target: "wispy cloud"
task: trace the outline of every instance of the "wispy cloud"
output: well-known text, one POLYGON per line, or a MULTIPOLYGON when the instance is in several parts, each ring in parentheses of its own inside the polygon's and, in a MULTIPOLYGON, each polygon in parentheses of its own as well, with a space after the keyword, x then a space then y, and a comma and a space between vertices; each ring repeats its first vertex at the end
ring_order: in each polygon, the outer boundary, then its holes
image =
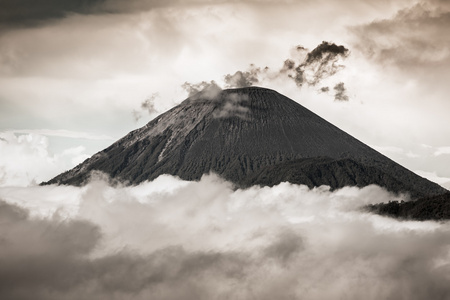
POLYGON ((155 107, 155 100, 159 97, 159 93, 154 93, 149 97, 148 97, 142 102, 140 106, 140 110, 133 110, 132 113, 135 120, 136 121, 138 121, 141 117, 142 119, 142 113, 144 112, 151 115, 152 114, 157 113, 157 111, 155 107))
POLYGON ((343 82, 341 82, 337 84, 333 88, 335 92, 335 100, 338 101, 348 101, 349 99, 345 86, 343 82))
POLYGON ((52 136, 70 138, 80 139, 95 140, 113 140, 114 138, 110 136, 102 134, 99 135, 91 133, 85 132, 73 131, 61 129, 53 130, 55 129, 14 129, 10 130, 6 130, 3 132, 9 132, 19 134, 35 134, 39 135, 52 136))
POLYGON ((434 153, 435 156, 445 155, 446 154, 450 154, 450 147, 437 147, 434 153))
MULTIPOLYGON (((239 88, 248 87, 281 79, 279 78, 293 80, 299 88, 305 86, 315 86, 324 80, 334 75, 345 67, 341 62, 349 56, 350 51, 342 45, 337 45, 334 43, 324 41, 311 51, 300 45, 296 46, 292 51, 292 57, 285 59, 280 70, 273 70, 266 66, 262 68, 252 64, 245 70, 239 70, 234 73, 228 74, 223 77, 225 88, 239 88)), ((209 86, 216 82, 210 82, 204 81, 199 83, 193 84, 187 82, 181 87, 186 90, 190 96, 209 86)), ((334 87, 336 101, 349 101, 346 89, 343 82, 339 82, 334 87)), ((318 92, 328 92, 330 87, 321 87, 318 92)))
POLYGON ((248 87, 256 84, 259 82, 259 78, 258 78, 261 72, 261 69, 251 65, 251 68, 247 71, 236 71, 233 75, 229 74, 228 74, 224 76, 225 86, 227 88, 237 88, 248 87))
POLYGON ((181 86, 187 93, 189 97, 193 96, 203 91, 210 96, 206 97, 209 98, 213 98, 222 90, 220 86, 214 81, 206 82, 208 81, 203 81, 199 83, 192 83, 186 82, 181 86))
MULTIPOLYGON (((295 69, 296 74, 293 77, 297 85, 301 86, 305 83, 314 86, 316 85, 325 78, 329 77, 335 74, 345 66, 338 64, 339 59, 345 59, 349 54, 349 49, 348 49, 342 45, 337 45, 334 43, 324 41, 311 51, 307 53, 305 59, 295 69)), ((304 51, 304 48, 299 48, 304 51)))
POLYGON ((448 177, 443 177, 436 174, 438 173, 434 172, 430 172, 419 170, 415 170, 414 172, 420 176, 421 176, 428 179, 441 185, 443 184, 447 184, 450 182, 450 178, 448 177))

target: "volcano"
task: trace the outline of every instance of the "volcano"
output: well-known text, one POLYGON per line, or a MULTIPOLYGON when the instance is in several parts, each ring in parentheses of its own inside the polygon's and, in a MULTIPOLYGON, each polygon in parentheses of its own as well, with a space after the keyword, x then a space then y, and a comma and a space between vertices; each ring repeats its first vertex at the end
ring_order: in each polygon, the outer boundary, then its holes
POLYGON ((272 186, 284 181, 311 186, 329 185, 333 190, 346 186, 364 186, 376 184, 396 193, 407 191, 413 198, 443 194, 446 190, 406 169, 323 119, 296 102, 272 90, 255 87, 223 90, 210 88, 187 99, 179 105, 160 115, 143 127, 131 132, 108 148, 94 155, 71 170, 59 175, 45 184, 58 184, 81 185, 87 182, 92 171, 101 171, 113 178, 133 185, 148 180, 152 180, 163 174, 171 174, 186 180, 198 180, 205 174, 213 172, 241 188, 257 185, 272 186))

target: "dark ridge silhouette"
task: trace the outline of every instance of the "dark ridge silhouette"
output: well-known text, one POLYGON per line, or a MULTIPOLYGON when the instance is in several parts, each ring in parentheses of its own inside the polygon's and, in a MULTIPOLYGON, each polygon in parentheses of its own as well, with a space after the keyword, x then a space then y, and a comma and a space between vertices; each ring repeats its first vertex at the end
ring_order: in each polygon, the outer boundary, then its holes
POLYGON ((450 219, 450 192, 438 196, 426 197, 413 201, 406 202, 402 201, 391 201, 387 203, 383 203, 372 205, 365 207, 370 211, 382 215, 397 218, 408 220, 418 220, 422 221, 429 220, 433 220, 437 221, 450 219))
POLYGON ((271 186, 286 181, 311 186, 329 185, 333 189, 345 186, 362 186, 377 184, 393 192, 409 192, 413 198, 443 194, 446 190, 436 184, 418 176, 359 141, 292 100, 272 90, 254 87, 224 90, 212 87, 193 96, 151 121, 145 126, 130 133, 106 149, 96 154, 79 165, 43 184, 60 184, 81 185, 87 181, 91 171, 99 170, 116 179, 132 184, 154 179, 163 174, 175 175, 186 180, 199 180, 203 174, 213 172, 234 183, 238 187, 248 187, 255 184, 271 186))

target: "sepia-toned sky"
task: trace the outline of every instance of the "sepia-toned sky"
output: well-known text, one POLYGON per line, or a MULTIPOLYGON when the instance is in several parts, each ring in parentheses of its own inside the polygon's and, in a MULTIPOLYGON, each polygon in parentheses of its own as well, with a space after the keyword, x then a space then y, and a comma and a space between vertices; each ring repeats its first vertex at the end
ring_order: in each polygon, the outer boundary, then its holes
POLYGON ((277 90, 410 169, 450 188, 450 100, 450 5, 449 1, 369 0, 204 1, 187 0, 0 0, 0 299, 72 300, 85 299, 308 299, 406 299, 410 300, 450 299, 450 222, 399 220, 372 214, 360 208, 369 204, 408 199, 408 195, 395 195, 378 186, 348 187, 333 191, 326 186, 314 188, 286 183, 275 186, 237 189, 214 174, 204 175, 200 181, 185 181, 167 174, 132 187, 111 183, 103 174, 94 174, 86 186, 37 185, 72 167, 187 98, 189 94, 214 83, 222 88, 256 85, 277 90))
POLYGON ((448 118, 450 111, 450 2, 437 0, 429 1, 321 0, 317 1, 297 0, 276 1, 266 0, 240 1, 187 0, 183 1, 120 0, 34 0, 25 1, 3 0, 0 4, 0 123, 1 145, 0 172, 3 183, 24 185, 48 179, 78 163, 186 98, 191 87, 199 83, 214 81, 223 88, 240 86, 242 82, 274 89, 298 102, 357 138, 414 171, 448 187, 450 179, 450 129, 448 118), (330 62, 319 80, 300 85, 282 69, 288 59, 299 65, 305 61, 305 57, 324 42, 345 47, 349 51, 330 62))

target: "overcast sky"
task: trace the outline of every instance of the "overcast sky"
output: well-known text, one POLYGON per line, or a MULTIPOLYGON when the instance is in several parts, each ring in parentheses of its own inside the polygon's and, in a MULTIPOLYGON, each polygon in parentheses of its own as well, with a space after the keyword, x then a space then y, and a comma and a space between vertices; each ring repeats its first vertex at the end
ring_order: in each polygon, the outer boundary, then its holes
POLYGON ((332 192, 325 186, 314 188, 286 183, 275 186, 238 189, 214 175, 206 175, 198 182, 187 182, 166 174, 137 186, 114 185, 99 173, 84 187, 48 185, 36 185, 72 167, 187 98, 189 94, 213 81, 222 88, 255 85, 277 90, 410 169, 450 188, 450 99, 450 5, 449 1, 319 0, 251 1, 173 0, 0 0, 0 299, 198 299, 414 299, 450 299, 450 222, 426 222, 398 220, 372 214, 360 209, 364 205, 408 198, 403 195, 394 195, 377 186, 347 187, 332 192))
POLYGON ((450 180, 450 130, 448 119, 450 111, 450 34, 450 5, 448 1, 312 0, 275 1, 267 0, 240 1, 188 0, 181 1, 143 0, 33 0, 23 1, 5 0, 0 2, 0 178, 3 184, 26 184, 47 180, 107 146, 130 131, 145 124, 154 117, 184 100, 189 95, 186 87, 213 80, 224 89, 245 83, 272 88, 289 97, 408 168, 441 184, 447 185, 450 180), (325 75, 314 81, 317 65, 305 70, 305 84, 300 85, 287 73, 285 61, 290 60, 297 66, 307 61, 306 56, 325 41, 349 50, 326 65, 325 75))

